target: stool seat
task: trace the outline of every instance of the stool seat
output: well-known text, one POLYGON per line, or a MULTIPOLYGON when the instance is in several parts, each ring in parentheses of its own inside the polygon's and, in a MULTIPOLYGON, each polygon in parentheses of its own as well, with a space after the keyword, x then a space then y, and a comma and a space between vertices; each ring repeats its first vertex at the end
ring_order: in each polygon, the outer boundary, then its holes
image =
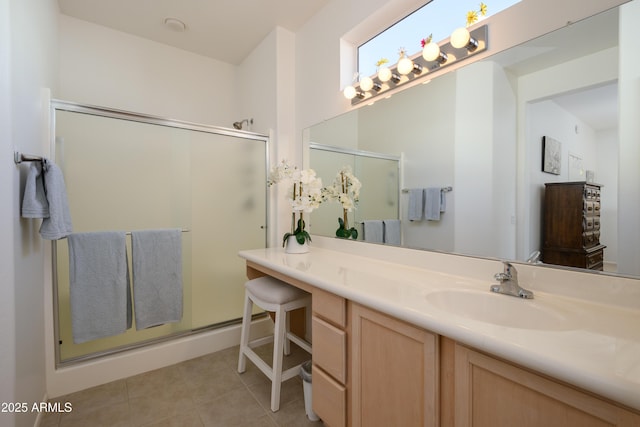
POLYGON ((309 296, 307 292, 287 284, 270 276, 264 276, 259 278, 250 280, 245 283, 245 289, 254 296, 264 302, 272 304, 285 304, 295 300, 309 296))
POLYGON ((283 371, 283 354, 289 355, 291 340, 311 355, 311 345, 302 338, 290 332, 288 312, 300 308, 306 308, 306 317, 307 329, 310 325, 311 309, 311 294, 270 276, 265 276, 250 280, 245 283, 245 299, 238 365, 238 372, 243 373, 246 369, 246 358, 250 359, 258 369, 264 373, 272 382, 271 397, 271 410, 275 413, 279 408, 281 383, 299 374, 302 363, 283 371), (251 317, 254 303, 264 310, 275 313, 274 335, 250 341, 251 317), (273 340, 273 361, 271 367, 259 357, 253 348, 263 345, 273 340))

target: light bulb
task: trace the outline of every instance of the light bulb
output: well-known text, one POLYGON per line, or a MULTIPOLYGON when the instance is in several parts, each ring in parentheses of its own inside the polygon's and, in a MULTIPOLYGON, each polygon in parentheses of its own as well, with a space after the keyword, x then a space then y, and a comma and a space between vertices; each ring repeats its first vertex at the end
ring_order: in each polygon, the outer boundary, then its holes
POLYGON ((360 88, 364 91, 368 91, 372 89, 374 84, 373 80, 370 77, 366 76, 367 77, 363 77, 360 81, 360 88))
POLYGON ((424 46, 422 53, 423 58, 428 61, 435 61, 440 55, 440 49, 438 44, 434 42, 430 42, 424 46))
POLYGON ((351 85, 348 86, 344 88, 343 94, 348 100, 353 99, 356 95, 356 89, 351 85))
POLYGON ((391 70, 387 67, 380 67, 378 71, 378 77, 381 82, 386 82, 390 80, 392 76, 392 74, 391 70))
POLYGON ((452 46, 455 48, 464 48, 469 44, 470 40, 470 33, 466 28, 462 27, 457 29, 452 33, 450 41, 452 46))
POLYGON ((402 57, 398 62, 397 67, 397 71, 402 75, 406 75, 410 73, 413 69, 413 61, 406 57, 402 57))

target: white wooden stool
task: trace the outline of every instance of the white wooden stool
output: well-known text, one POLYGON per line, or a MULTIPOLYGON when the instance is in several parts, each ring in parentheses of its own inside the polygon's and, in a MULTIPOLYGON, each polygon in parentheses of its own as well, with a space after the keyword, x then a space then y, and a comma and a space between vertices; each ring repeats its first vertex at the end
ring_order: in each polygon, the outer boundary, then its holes
POLYGON ((295 343, 310 354, 312 350, 309 343, 289 331, 289 312, 299 308, 306 307, 307 329, 310 325, 311 307, 311 294, 269 276, 265 276, 250 280, 245 283, 245 299, 238 366, 238 372, 243 373, 246 368, 246 356, 272 381, 271 398, 271 410, 275 413, 279 408, 281 383, 299 374, 302 363, 290 368, 283 372, 283 354, 290 354, 290 340, 295 343), (275 318, 274 335, 249 341, 252 311, 254 303, 265 311, 275 312, 275 318), (274 341, 272 368, 260 358, 252 348, 274 341))

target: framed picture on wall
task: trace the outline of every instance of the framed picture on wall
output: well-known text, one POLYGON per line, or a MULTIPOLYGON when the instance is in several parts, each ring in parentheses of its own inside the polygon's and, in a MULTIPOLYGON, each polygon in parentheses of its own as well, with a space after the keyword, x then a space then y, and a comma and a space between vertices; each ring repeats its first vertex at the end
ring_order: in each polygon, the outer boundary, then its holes
POLYGON ((561 171, 561 142, 547 136, 543 136, 542 141, 542 171, 550 174, 560 175, 561 171))

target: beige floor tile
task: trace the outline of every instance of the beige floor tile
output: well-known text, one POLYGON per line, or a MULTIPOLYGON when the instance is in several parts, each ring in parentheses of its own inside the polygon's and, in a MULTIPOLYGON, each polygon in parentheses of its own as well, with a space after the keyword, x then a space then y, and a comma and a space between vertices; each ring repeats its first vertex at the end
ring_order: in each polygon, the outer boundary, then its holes
POLYGON ((196 407, 188 392, 186 385, 179 389, 174 389, 171 391, 162 391, 158 393, 154 393, 144 396, 137 397, 129 399, 129 404, 133 425, 138 426, 160 421, 164 419, 186 414, 195 413, 196 407))
POLYGON ((94 411, 96 408, 112 406, 121 403, 126 403, 128 398, 126 384, 125 380, 120 380, 91 388, 54 399, 51 401, 58 402, 70 402, 72 405, 72 414, 77 415, 86 412, 94 411))
MULTIPOLYGON (((273 414, 270 409, 271 382, 248 360, 246 373, 238 374, 237 367, 239 346, 231 348, 174 365, 57 398, 52 402, 71 402, 73 410, 70 414, 46 414, 41 421, 41 427, 102 427, 175 427, 248 426, 252 427, 301 426, 320 426, 323 424, 309 422, 305 416, 302 381, 298 376, 282 384, 280 410, 273 414)), ((310 355, 293 344, 292 355, 285 357, 285 368, 309 359, 310 355)), ((266 362, 271 365, 272 345, 266 345, 257 351, 266 362)))
POLYGON ((276 423, 279 427, 319 427, 324 424, 320 421, 312 422, 306 416, 304 404, 304 399, 297 399, 280 406, 280 410, 274 413, 273 412, 269 415, 276 423))
POLYGON ((129 404, 126 402, 115 403, 110 405, 103 405, 93 409, 85 408, 80 412, 73 411, 69 413, 62 414, 59 426, 62 427, 131 427, 129 404))
MULTIPOLYGON (((286 381, 281 384, 280 401, 280 407, 292 401, 303 398, 303 390, 302 381, 297 377, 286 381)), ((248 387, 250 391, 255 397, 262 407, 271 412, 270 408, 271 406, 271 382, 260 384, 255 384, 248 387)))
POLYGON ((131 398, 141 397, 160 393, 161 397, 167 394, 173 394, 180 391, 185 392, 186 385, 177 366, 174 365, 127 378, 125 381, 127 386, 128 397, 131 398))
MULTIPOLYGON (((253 426, 259 421, 264 423, 263 417, 266 417, 266 412, 255 399, 246 389, 242 389, 232 391, 208 402, 199 404, 198 411, 205 427, 230 426, 253 426)), ((271 422, 269 418, 265 420, 271 422)))
POLYGON ((149 424, 146 424, 142 427, 202 427, 204 426, 198 414, 194 412, 189 414, 182 414, 149 424))

